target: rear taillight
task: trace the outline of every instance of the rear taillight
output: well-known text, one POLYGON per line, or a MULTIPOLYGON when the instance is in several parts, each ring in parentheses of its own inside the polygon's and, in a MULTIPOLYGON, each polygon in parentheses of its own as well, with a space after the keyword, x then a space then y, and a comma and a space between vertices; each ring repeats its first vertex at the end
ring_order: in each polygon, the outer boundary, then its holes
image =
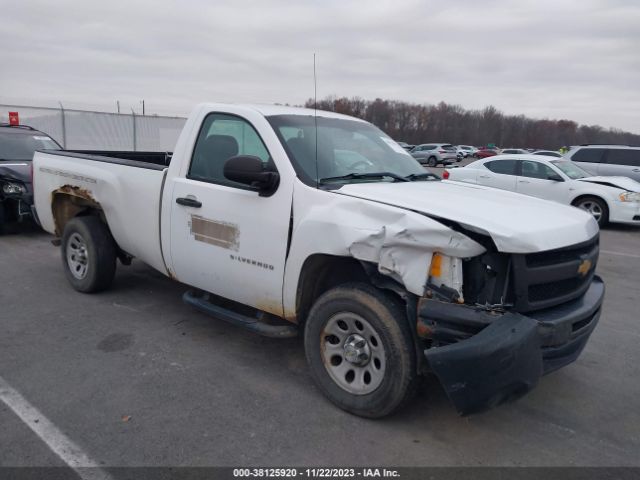
POLYGON ((442 173, 442 178, 445 179, 449 179, 450 175, 449 171, 448 170, 444 170, 443 175, 442 173))
POLYGON ((445 150, 440 150, 439 152, 440 154, 444 154, 448 152, 445 150))

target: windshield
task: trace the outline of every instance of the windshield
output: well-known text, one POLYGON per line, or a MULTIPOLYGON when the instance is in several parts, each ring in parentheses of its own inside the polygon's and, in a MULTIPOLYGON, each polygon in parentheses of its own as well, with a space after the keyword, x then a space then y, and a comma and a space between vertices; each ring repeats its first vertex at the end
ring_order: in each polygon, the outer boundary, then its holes
POLYGON ((557 167, 565 174, 572 179, 579 179, 594 176, 588 172, 575 164, 575 163, 571 161, 562 160, 560 161, 550 161, 557 167))
POLYGON ((379 129, 368 123, 354 120, 296 115, 276 115, 267 118, 277 134, 301 180, 313 187, 323 179, 329 179, 333 182, 344 183, 394 181, 393 177, 370 174, 384 172, 398 177, 417 176, 427 173, 421 165, 399 145, 379 129), (316 120, 317 122, 317 166, 316 163, 316 120))
POLYGON ((60 146, 55 141, 49 137, 40 133, 29 134, 10 132, 0 132, 0 160, 32 160, 35 151, 49 149, 59 150, 60 146))

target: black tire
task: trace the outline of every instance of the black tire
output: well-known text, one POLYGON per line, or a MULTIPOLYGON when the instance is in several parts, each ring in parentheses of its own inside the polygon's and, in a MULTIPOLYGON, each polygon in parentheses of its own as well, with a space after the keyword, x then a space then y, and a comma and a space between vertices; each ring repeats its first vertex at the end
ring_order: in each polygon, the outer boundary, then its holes
POLYGON ((78 292, 91 293, 105 290, 111 286, 115 274, 116 264, 116 245, 106 224, 99 218, 95 216, 83 216, 74 218, 65 225, 61 246, 62 262, 67 279, 78 292), (76 274, 71 270, 81 264, 84 258, 85 270, 76 268, 76 274), (74 254, 73 260, 69 257, 74 254))
POLYGON ((437 160, 436 158, 432 156, 433 157, 429 157, 427 161, 427 166, 431 167, 435 167, 437 164, 437 160))
POLYGON ((574 200, 573 205, 587 211, 592 214, 597 221, 600 228, 606 226, 609 220, 609 210, 605 201, 599 197, 593 196, 584 196, 574 200), (596 213, 599 212, 599 215, 596 213))
MULTIPOLYGON (((352 283, 339 286, 323 294, 313 305, 305 324, 304 339, 306 357, 313 378, 324 394, 335 404, 344 410, 359 416, 370 418, 379 418, 390 414, 411 398, 417 382, 417 371, 415 349, 404 310, 398 303, 381 291, 369 285, 361 283, 352 283), (347 360, 345 344, 352 335, 345 331, 345 342, 325 331, 331 324, 336 325, 335 319, 351 315, 356 326, 359 318, 365 321, 367 330, 363 330, 363 336, 369 335, 370 356, 365 365, 357 366, 347 360), (358 380, 364 389, 359 393, 349 392, 333 378, 329 368, 341 368, 332 362, 337 355, 343 358, 345 369, 356 369, 358 380), (324 357, 328 344, 333 345, 332 356, 325 366, 324 357), (368 371, 372 390, 367 392, 366 377, 368 371), (374 374, 374 368, 381 371, 374 374)), ((343 384, 348 377, 350 372, 345 372, 343 384)))

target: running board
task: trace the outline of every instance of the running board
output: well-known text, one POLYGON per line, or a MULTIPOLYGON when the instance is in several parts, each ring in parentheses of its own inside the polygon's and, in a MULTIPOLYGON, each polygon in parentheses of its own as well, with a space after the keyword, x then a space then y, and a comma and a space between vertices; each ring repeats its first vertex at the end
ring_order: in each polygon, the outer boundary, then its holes
POLYGON ((266 337, 277 338, 290 338, 298 335, 298 329, 296 325, 288 323, 274 324, 268 323, 258 318, 246 316, 210 302, 207 298, 209 295, 199 296, 193 291, 186 291, 183 296, 183 301, 200 311, 245 329, 266 337))

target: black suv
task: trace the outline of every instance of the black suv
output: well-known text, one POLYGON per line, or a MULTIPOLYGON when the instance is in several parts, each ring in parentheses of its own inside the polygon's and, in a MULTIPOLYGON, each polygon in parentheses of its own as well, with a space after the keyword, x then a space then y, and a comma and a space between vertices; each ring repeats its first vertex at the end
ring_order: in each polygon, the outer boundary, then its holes
POLYGON ((61 149, 60 145, 48 135, 33 128, 25 125, 12 126, 8 124, 0 123, 0 234, 4 233, 6 223, 20 221, 30 217, 35 217, 33 206, 33 194, 31 176, 31 164, 35 150, 61 149))

